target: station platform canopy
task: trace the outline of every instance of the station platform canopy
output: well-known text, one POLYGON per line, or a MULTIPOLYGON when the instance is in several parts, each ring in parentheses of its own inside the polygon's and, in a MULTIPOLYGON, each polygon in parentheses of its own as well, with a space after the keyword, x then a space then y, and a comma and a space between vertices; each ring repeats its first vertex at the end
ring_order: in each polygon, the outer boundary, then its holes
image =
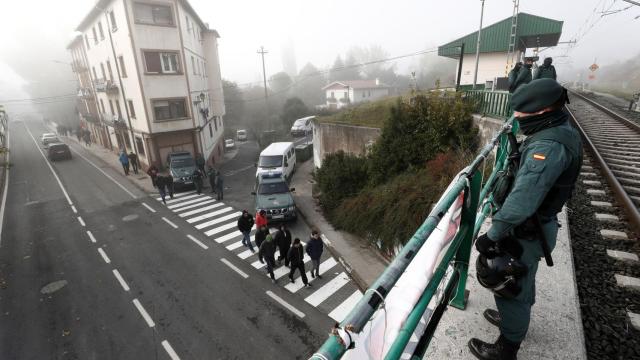
MULTIPOLYGON (((523 51, 528 48, 557 46, 562 32, 563 21, 555 20, 525 13, 519 13, 517 21, 516 42, 516 50, 523 51)), ((483 28, 481 38, 480 53, 502 52, 506 53, 508 51, 512 22, 512 16, 483 28)), ((475 54, 477 41, 478 32, 476 31, 438 47, 438 55, 458 59, 460 54, 460 47, 463 42, 465 45, 464 54, 475 54)))

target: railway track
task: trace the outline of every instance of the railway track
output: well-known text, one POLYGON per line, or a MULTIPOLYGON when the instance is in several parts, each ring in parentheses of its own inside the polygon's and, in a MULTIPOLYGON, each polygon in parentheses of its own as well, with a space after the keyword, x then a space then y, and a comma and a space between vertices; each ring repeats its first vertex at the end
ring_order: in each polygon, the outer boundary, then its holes
POLYGON ((614 195, 626 213, 630 224, 636 232, 640 232, 640 125, 627 119, 604 106, 578 93, 572 92, 572 101, 568 108, 573 121, 578 128, 585 140, 584 144, 591 154, 594 162, 600 168, 614 195))

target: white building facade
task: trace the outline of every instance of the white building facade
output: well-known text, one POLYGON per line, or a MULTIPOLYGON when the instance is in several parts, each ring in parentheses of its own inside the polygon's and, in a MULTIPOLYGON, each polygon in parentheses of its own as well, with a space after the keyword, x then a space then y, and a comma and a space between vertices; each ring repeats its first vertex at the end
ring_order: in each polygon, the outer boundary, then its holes
POLYGON ((330 109, 339 109, 351 104, 367 101, 371 101, 390 95, 390 90, 388 86, 377 80, 362 80, 336 81, 323 87, 326 97, 326 107, 330 109))
POLYGON ((77 28, 82 35, 90 75, 95 88, 95 100, 102 122, 106 127, 113 148, 137 152, 141 163, 146 164, 166 165, 166 156, 173 151, 188 151, 195 155, 200 152, 211 166, 222 158, 224 125, 222 120, 225 111, 218 53, 218 33, 203 22, 186 0, 100 0, 77 28))

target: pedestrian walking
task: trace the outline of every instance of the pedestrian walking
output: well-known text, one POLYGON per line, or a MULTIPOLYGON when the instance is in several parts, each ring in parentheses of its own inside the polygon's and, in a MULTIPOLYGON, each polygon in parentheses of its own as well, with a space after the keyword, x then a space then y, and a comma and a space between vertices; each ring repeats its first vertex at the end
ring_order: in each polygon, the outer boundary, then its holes
POLYGON ((287 255, 289 250, 291 246, 292 240, 291 233, 284 222, 283 224, 280 224, 278 231, 274 234, 274 239, 279 250, 279 255, 277 260, 279 264, 284 260, 286 267, 289 267, 289 261, 287 255))
POLYGON ((260 210, 257 214, 256 212, 255 223, 257 228, 259 229, 263 227, 264 226, 268 226, 268 222, 265 210, 260 210))
POLYGON ((198 153, 197 153, 195 157, 195 160, 197 168, 200 169, 204 177, 205 173, 205 166, 206 162, 202 154, 198 153))
POLYGON ((518 74, 522 66, 522 62, 517 62, 511 70, 508 75, 509 92, 512 93, 515 91, 516 80, 518 76, 518 74))
POLYGON ((546 57, 548 58, 545 58, 543 63, 544 64, 539 67, 538 68, 534 77, 534 79, 549 78, 556 80, 557 76, 555 68, 552 64, 552 58, 550 57, 546 57))
POLYGON ((79 126, 76 130, 76 136, 79 143, 82 141, 82 133, 83 129, 80 127, 79 126))
POLYGON ((166 177, 162 174, 156 175, 156 179, 155 183, 161 197, 163 203, 166 204, 166 200, 165 200, 167 193, 167 181, 166 177))
POLYGON ((154 187, 157 187, 157 179, 159 171, 158 167, 157 167, 154 162, 148 169, 146 173, 150 176, 152 182, 152 186, 154 187))
POLYGON ((128 155, 129 161, 130 164, 133 170, 134 174, 138 174, 138 170, 139 166, 138 159, 137 155, 132 151, 130 151, 128 155))
POLYGON ((216 187, 217 200, 223 200, 224 183, 224 179, 221 172, 218 170, 216 173, 216 177, 215 181, 216 187))
POLYGON ((257 247, 260 248, 260 246, 265 239, 266 239, 266 235, 268 234, 268 228, 265 226, 259 227, 255 234, 255 242, 257 247))
POLYGON ((207 174, 209 179, 209 183, 211 188, 211 193, 215 193, 216 191, 216 169, 211 166, 209 166, 207 174))
POLYGON ((276 246, 274 241, 272 235, 267 232, 266 238, 261 244, 259 248, 258 256, 261 263, 266 263, 267 271, 273 282, 275 285, 276 281, 273 271, 275 265, 275 256, 276 246))
POLYGON ((241 215, 238 219, 237 224, 238 230, 243 234, 242 242, 243 246, 248 247, 253 254, 254 250, 250 238, 250 234, 254 224, 254 220, 252 216, 248 212, 247 210, 243 210, 241 215))
MULTIPOLYGON (((554 265, 550 255, 555 246, 559 226, 557 216, 571 195, 579 175, 582 162, 583 147, 580 135, 570 123, 564 106, 567 101, 567 91, 554 79, 538 79, 520 87, 511 97, 511 106, 526 139, 516 152, 511 152, 509 157, 518 171, 509 178, 503 178, 512 184, 510 190, 493 216, 491 226, 487 232, 476 239, 475 246, 479 253, 476 263, 477 277, 480 284, 493 292, 497 309, 486 309, 483 315, 488 322, 499 327, 500 335, 493 344, 473 337, 468 344, 470 350, 477 358, 487 360, 515 360, 521 344, 525 338, 529 327, 532 307, 535 301, 536 275, 540 259, 544 257, 549 266, 554 265)), ((546 354, 542 358, 553 358, 552 354, 546 354)))
POLYGON ((119 160, 121 164, 123 167, 125 175, 128 176, 129 174, 129 160, 127 155, 125 151, 123 150, 122 150, 119 156, 119 160))
POLYGON ((313 230, 309 241, 306 246, 306 252, 310 257, 312 262, 312 266, 311 275, 314 279, 316 276, 321 279, 322 278, 319 272, 320 259, 323 252, 323 243, 317 230, 313 230))
POLYGON ((514 92, 521 86, 527 84, 532 81, 532 76, 531 69, 533 65, 533 58, 525 58, 525 64, 520 67, 514 80, 510 87, 510 92, 514 92))
POLYGON ((306 276, 306 272, 304 262, 304 251, 301 243, 299 238, 295 238, 292 246, 289 250, 287 257, 291 266, 290 267, 289 278, 291 283, 295 283, 294 277, 296 269, 300 272, 303 283, 305 286, 309 287, 312 285, 308 282, 308 278, 306 276))
POLYGON ((91 133, 87 130, 85 130, 83 137, 84 141, 86 146, 90 146, 91 144, 91 133))
POLYGON ((165 177, 165 183, 167 188, 167 192, 172 200, 174 197, 174 184, 173 177, 170 173, 166 173, 164 177, 165 177))
POLYGON ((194 171, 193 175, 192 175, 197 194, 201 194, 202 193, 203 185, 203 178, 204 174, 202 172, 198 167, 194 171))

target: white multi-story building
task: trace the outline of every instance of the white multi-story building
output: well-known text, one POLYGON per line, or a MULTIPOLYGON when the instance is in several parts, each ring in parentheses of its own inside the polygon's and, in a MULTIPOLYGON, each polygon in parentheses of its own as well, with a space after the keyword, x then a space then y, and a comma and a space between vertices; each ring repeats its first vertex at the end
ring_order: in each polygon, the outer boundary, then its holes
POLYGON ((194 154, 202 154, 209 164, 215 164, 221 157, 224 149, 222 117, 225 113, 217 43, 218 33, 203 22, 187 0, 100 0, 75 29, 81 34, 87 70, 95 90, 95 101, 101 122, 107 130, 111 145, 115 149, 137 150, 141 163, 166 165, 166 155, 173 151, 186 150, 194 154))
POLYGON ((373 80, 362 80, 334 81, 321 89, 325 91, 326 97, 326 103, 325 107, 331 109, 339 109, 351 104, 367 101, 372 101, 389 95, 390 91, 389 87, 381 82, 377 78, 373 80))

